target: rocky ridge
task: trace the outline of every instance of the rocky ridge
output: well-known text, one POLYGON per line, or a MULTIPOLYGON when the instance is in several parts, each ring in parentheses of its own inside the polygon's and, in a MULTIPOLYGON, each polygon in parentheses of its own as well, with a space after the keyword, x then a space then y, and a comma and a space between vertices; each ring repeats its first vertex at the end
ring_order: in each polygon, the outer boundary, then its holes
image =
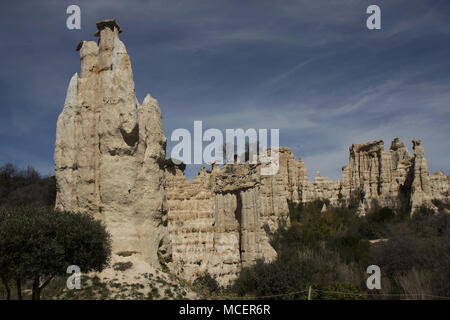
POLYGON ((240 165, 228 164, 220 168, 213 165, 210 173, 203 167, 198 176, 189 181, 178 168, 166 172, 166 192, 169 216, 169 232, 172 249, 172 262, 168 265, 174 273, 188 280, 192 280, 202 273, 209 273, 224 286, 236 277, 242 267, 251 266, 258 258, 269 262, 277 256, 270 244, 270 233, 275 232, 279 226, 289 224, 288 192, 285 186, 283 171, 286 167, 280 169, 277 175, 269 176, 260 176, 258 166, 247 163, 240 165))
POLYGON ((103 221, 113 237, 113 261, 119 261, 125 252, 132 252, 135 265, 141 260, 157 269, 163 259, 174 274, 191 281, 206 271, 225 286, 235 278, 243 267, 250 266, 258 259, 269 261, 276 257, 276 253, 269 243, 270 235, 282 225, 289 225, 289 211, 288 202, 305 203, 319 199, 329 200, 331 205, 356 205, 362 215, 376 205, 400 209, 410 208, 412 213, 423 204, 434 208, 433 200, 449 201, 449 177, 441 171, 430 175, 420 140, 413 140, 414 155, 410 155, 405 145, 398 138, 394 139, 388 151, 384 151, 384 143, 380 140, 349 146, 349 163, 342 168, 342 180, 334 181, 317 173, 313 181, 309 180, 307 168, 301 158, 297 160, 289 148, 279 148, 279 170, 275 175, 265 176, 260 174, 261 164, 227 164, 221 167, 214 164, 209 172, 204 167, 194 179, 188 180, 178 168, 164 168, 166 139, 162 127, 162 117, 158 102, 148 94, 140 105, 136 98, 130 60, 119 35, 121 29, 113 19, 97 23, 99 42, 81 41, 77 48, 80 52, 81 73, 74 75, 70 81, 63 110, 58 119, 54 154, 57 189, 56 209, 88 213, 103 221))
POLYGON ((274 176, 263 176, 259 174, 259 166, 250 164, 227 164, 220 168, 213 166, 211 172, 202 167, 198 176, 191 180, 187 180, 181 171, 177 169, 166 172, 166 191, 169 219, 169 232, 173 253, 173 261, 170 266, 173 272, 187 279, 193 279, 204 272, 208 272, 224 284, 235 278, 241 268, 252 264, 258 259, 269 261, 277 255, 269 245, 269 235, 281 225, 289 225, 288 202, 305 203, 317 200, 328 200, 331 205, 357 206, 362 216, 375 206, 397 209, 411 209, 412 213, 423 205, 436 209, 433 200, 449 201, 449 177, 440 172, 430 175, 420 140, 413 140, 414 156, 410 155, 407 148, 397 137, 392 142, 389 151, 384 151, 384 144, 381 140, 352 145, 349 149, 349 163, 342 168, 342 180, 333 181, 317 172, 313 181, 309 181, 307 169, 301 158, 296 160, 294 155, 289 148, 279 148, 279 171, 274 176))

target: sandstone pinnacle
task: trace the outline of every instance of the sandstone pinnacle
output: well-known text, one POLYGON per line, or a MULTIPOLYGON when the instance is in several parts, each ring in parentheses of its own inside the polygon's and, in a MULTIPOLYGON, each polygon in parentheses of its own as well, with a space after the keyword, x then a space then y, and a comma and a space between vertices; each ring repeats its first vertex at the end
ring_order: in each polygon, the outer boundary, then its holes
POLYGON ((70 81, 63 110, 58 119, 57 125, 54 160, 57 185, 56 209, 88 213, 103 221, 112 236, 113 244, 113 253, 124 251, 134 251, 139 253, 143 260, 155 266, 159 266, 158 253, 170 254, 167 230, 167 212, 165 208, 164 185, 164 171, 159 164, 164 160, 166 139, 163 134, 160 109, 157 100, 148 95, 142 104, 137 101, 130 60, 125 47, 119 37, 121 30, 115 19, 101 21, 97 23, 99 41, 81 41, 77 48, 80 52, 81 68, 80 77, 76 72, 70 81))

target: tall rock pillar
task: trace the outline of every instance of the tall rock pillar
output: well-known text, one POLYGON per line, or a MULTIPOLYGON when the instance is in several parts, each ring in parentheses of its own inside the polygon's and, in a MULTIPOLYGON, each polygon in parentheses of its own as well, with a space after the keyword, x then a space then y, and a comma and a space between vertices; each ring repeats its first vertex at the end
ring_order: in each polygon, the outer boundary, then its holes
POLYGON ((81 66, 80 78, 76 73, 70 81, 63 110, 58 119, 57 125, 54 160, 57 185, 56 209, 88 213, 104 222, 113 239, 113 253, 124 251, 132 251, 140 254, 145 261, 155 266, 158 266, 158 251, 165 254, 169 253, 164 190, 164 181, 165 177, 163 167, 166 139, 163 132, 161 112, 157 101, 148 94, 141 105, 137 101, 130 60, 124 44, 119 38, 120 28, 114 20, 106 20, 97 23, 99 42, 81 41, 77 48, 80 52, 81 66))
POLYGON ((411 186, 411 214, 421 206, 426 205, 431 207, 435 206, 431 203, 431 190, 429 176, 428 166, 426 160, 424 156, 424 149, 419 139, 412 140, 414 153, 413 170, 412 174, 413 178, 411 186))

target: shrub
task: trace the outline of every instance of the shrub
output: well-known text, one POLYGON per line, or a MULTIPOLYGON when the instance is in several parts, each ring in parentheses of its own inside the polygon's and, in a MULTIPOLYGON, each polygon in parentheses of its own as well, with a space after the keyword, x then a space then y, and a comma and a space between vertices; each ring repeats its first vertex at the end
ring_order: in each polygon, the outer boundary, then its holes
POLYGON ((307 290, 310 285, 325 286, 339 281, 340 275, 338 266, 339 262, 336 256, 329 252, 323 252, 319 253, 305 250, 301 252, 279 255, 276 260, 270 263, 265 263, 260 260, 252 267, 243 269, 240 275, 234 283, 232 289, 236 293, 241 296, 250 295, 262 299, 306 299, 307 295, 307 290))
MULTIPOLYGON (((439 212, 444 212, 442 211, 449 210, 450 208, 450 203, 448 201, 444 201, 436 199, 433 199, 432 202, 438 209, 439 212)), ((447 196, 448 198, 448 195, 447 196)))
POLYGON ((383 207, 383 208, 376 210, 368 215, 368 220, 372 222, 382 223, 386 223, 391 221, 395 219, 396 214, 393 210, 389 208, 383 207))
POLYGON ((450 296, 450 215, 445 213, 437 214, 425 207, 421 208, 412 217, 404 211, 397 213, 390 209, 375 207, 366 217, 359 217, 353 208, 334 208, 328 205, 326 212, 320 212, 324 202, 316 201, 305 205, 289 204, 291 223, 290 228, 282 227, 272 235, 271 244, 278 254, 276 259, 268 264, 260 260, 253 266, 243 270, 232 286, 232 291, 241 296, 249 295, 256 297, 279 299, 306 299, 305 291, 309 286, 313 286, 313 299, 367 299, 363 289, 367 276, 365 272, 368 265, 375 264, 381 267, 384 283, 388 283, 383 292, 389 294, 419 293, 450 296), (387 242, 371 245, 368 239, 387 238, 387 242))
POLYGON ((392 210, 388 208, 376 208, 370 212, 366 217, 362 217, 360 223, 359 232, 361 236, 367 239, 374 239, 383 238, 387 236, 387 230, 388 226, 392 224, 397 218, 396 213, 392 210))
POLYGON ((412 218, 421 220, 421 219, 433 216, 436 212, 430 207, 427 205, 423 204, 417 209, 415 211, 412 218))
POLYGON ((50 177, 42 177, 34 168, 30 166, 25 169, 20 169, 10 163, 8 163, 0 167, 0 205, 13 206, 23 205, 46 206, 53 206, 56 198, 56 181, 54 176, 50 177))
POLYGON ((131 262, 118 262, 113 265, 113 269, 116 271, 125 271, 129 269, 133 266, 133 263, 131 262))
POLYGON ((214 293, 219 291, 220 287, 217 281, 213 278, 211 276, 208 272, 199 276, 194 280, 193 285, 196 288, 201 291, 208 291, 205 293, 214 293))
MULTIPOLYGON (((233 284, 232 291, 241 296, 250 295, 260 298, 283 299, 306 299, 305 290, 311 285, 325 286, 351 278, 357 279, 355 285, 359 286, 359 275, 353 271, 353 267, 344 264, 340 256, 339 248, 347 246, 352 246, 360 242, 358 238, 353 239, 349 235, 340 238, 336 236, 347 232, 335 221, 343 221, 352 216, 348 212, 334 210, 326 214, 318 213, 314 216, 305 211, 301 212, 302 217, 299 223, 293 223, 288 229, 280 228, 272 237, 271 243, 278 254, 276 259, 268 264, 258 260, 254 266, 243 269, 237 280, 233 284), (335 239, 342 239, 342 244, 335 243, 335 239), (352 272, 352 276, 347 275, 352 272)), ((316 204, 316 209, 321 205, 316 204)))
POLYGON ((344 283, 336 282, 332 284, 325 286, 320 286, 316 285, 312 286, 311 295, 312 300, 362 300, 367 298, 365 292, 360 289, 357 285, 349 283, 344 283))
POLYGON ((10 278, 16 280, 19 300, 21 296, 21 282, 28 280, 33 281, 33 299, 39 299, 41 291, 56 275, 66 275, 67 266, 72 265, 79 266, 82 272, 97 271, 103 270, 108 263, 111 251, 111 243, 110 236, 100 222, 85 214, 77 214, 66 212, 60 212, 45 208, 23 207, 15 208, 0 208, 0 274, 6 287, 10 278))

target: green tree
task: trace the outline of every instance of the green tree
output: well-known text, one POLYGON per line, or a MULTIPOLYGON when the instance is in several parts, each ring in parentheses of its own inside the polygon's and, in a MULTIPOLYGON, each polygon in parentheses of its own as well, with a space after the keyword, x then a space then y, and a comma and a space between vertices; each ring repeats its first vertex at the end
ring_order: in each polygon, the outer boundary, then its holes
POLYGON ((42 289, 56 276, 66 274, 67 266, 72 265, 78 265, 82 272, 101 271, 108 265, 111 252, 111 241, 110 236, 101 223, 86 214, 78 214, 67 212, 60 212, 47 208, 22 207, 0 207, 0 275, 6 289, 10 280, 15 280, 17 289, 17 296, 21 300, 22 292, 21 285, 28 280, 33 282, 33 299, 39 300, 42 289))
POLYGON ((208 294, 214 293, 219 291, 220 287, 217 281, 208 273, 204 273, 196 278, 193 283, 193 286, 199 290, 207 293, 208 294))
POLYGON ((53 208, 56 196, 56 181, 54 176, 48 177, 42 177, 33 167, 29 166, 25 169, 19 169, 11 163, 7 163, 0 167, 0 205, 15 206, 23 205, 44 206, 49 206, 53 208))

